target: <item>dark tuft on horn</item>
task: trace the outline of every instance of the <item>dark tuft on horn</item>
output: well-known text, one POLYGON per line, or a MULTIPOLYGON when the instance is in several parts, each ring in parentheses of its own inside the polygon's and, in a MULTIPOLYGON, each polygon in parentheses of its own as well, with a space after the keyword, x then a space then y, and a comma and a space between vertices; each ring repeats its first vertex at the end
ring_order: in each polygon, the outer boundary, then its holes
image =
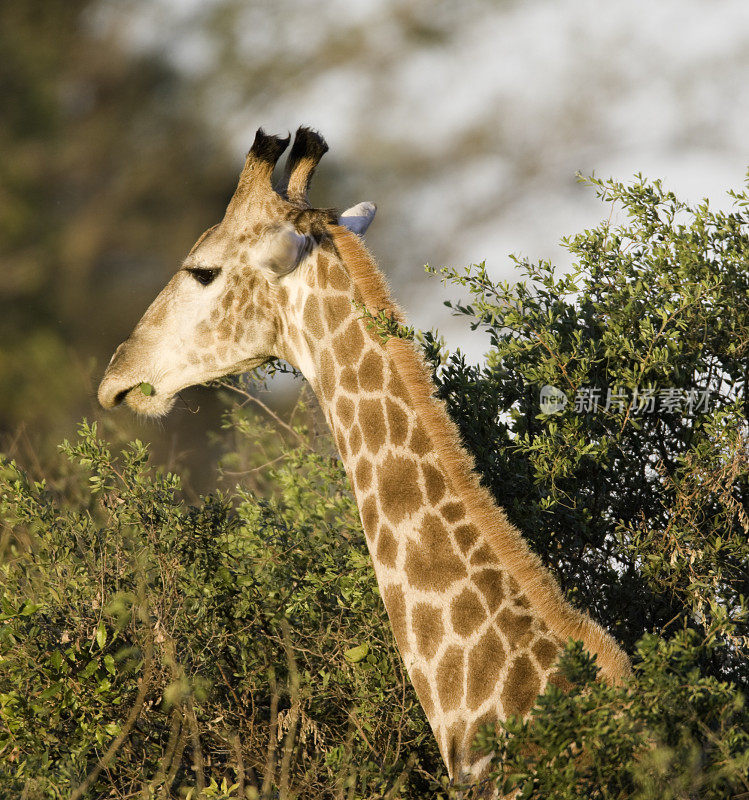
POLYGON ((329 148, 323 137, 318 133, 310 128, 303 126, 298 128, 285 168, 283 182, 281 188, 290 200, 306 204, 306 196, 313 173, 319 162, 329 148))
POLYGON ((253 157, 258 161, 266 162, 270 164, 275 165, 279 158, 289 145, 290 135, 284 138, 273 135, 266 135, 261 126, 257 131, 253 144, 248 154, 248 157, 253 157))
POLYGON ((234 194, 228 205, 225 213, 224 220, 228 220, 236 215, 246 213, 248 204, 251 197, 275 195, 271 183, 271 177, 277 161, 288 146, 290 139, 290 135, 284 138, 265 134, 262 128, 258 128, 252 147, 248 153, 234 194))
POLYGON ((318 163, 329 149, 328 145, 322 136, 317 131, 305 126, 300 126, 296 132, 293 146, 289 156, 289 165, 292 170, 298 161, 305 157, 307 157, 318 163))

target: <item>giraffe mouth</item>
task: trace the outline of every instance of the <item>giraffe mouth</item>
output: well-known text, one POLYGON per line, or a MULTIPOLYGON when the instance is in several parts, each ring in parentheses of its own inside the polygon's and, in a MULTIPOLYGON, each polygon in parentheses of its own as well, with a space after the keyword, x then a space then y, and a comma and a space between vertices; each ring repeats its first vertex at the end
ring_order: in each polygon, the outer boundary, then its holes
POLYGON ((152 383, 144 381, 117 385, 117 378, 108 379, 106 375, 100 386, 98 394, 101 405, 106 409, 124 405, 141 416, 162 416, 170 410, 174 403, 174 396, 166 393, 157 388, 152 383))
POLYGON ((108 399, 109 401, 106 405, 110 408, 118 406, 122 404, 131 405, 131 401, 137 398, 131 397, 131 393, 140 393, 146 398, 152 398, 156 396, 156 390, 153 385, 147 382, 140 382, 118 391, 108 399))
POLYGON ((269 358, 264 356, 247 360, 229 367, 218 369, 208 374, 198 374, 184 375, 164 370, 153 369, 151 373, 155 377, 148 378, 138 369, 129 370, 126 363, 123 369, 110 365, 101 381, 97 394, 101 406, 107 410, 120 406, 125 406, 139 415, 147 417, 160 417, 169 412, 174 406, 181 390, 194 386, 231 374, 246 372, 266 362, 269 358))

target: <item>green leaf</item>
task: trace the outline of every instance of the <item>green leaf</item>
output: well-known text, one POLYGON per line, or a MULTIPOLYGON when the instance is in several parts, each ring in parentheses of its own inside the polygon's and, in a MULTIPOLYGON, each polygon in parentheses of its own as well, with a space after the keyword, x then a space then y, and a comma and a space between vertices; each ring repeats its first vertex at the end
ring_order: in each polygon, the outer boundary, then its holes
POLYGON ((369 653, 369 646, 366 642, 360 645, 349 649, 344 652, 344 658, 351 663, 357 663, 363 660, 369 653))
POLYGON ((106 643, 107 639, 107 634, 106 629, 103 622, 101 620, 97 626, 96 637, 96 641, 100 649, 103 649, 106 643))

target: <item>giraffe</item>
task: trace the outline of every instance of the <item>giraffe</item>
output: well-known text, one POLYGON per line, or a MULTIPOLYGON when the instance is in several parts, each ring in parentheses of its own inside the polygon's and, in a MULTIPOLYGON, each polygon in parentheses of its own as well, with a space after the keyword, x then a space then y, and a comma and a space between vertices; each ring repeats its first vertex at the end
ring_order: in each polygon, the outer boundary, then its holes
POLYGON ((106 410, 122 402, 143 415, 162 415, 171 408, 176 392, 187 386, 251 369, 275 357, 295 365, 311 384, 328 422, 354 491, 379 587, 402 659, 436 738, 451 780, 476 780, 487 765, 470 746, 479 726, 513 715, 526 715, 548 682, 564 683, 554 665, 566 639, 579 639, 595 654, 604 679, 618 682, 629 674, 629 661, 612 637, 590 618, 567 603, 557 583, 481 483, 442 402, 434 397, 430 373, 413 343, 397 336, 384 339, 367 324, 363 310, 405 321, 362 238, 376 211, 373 203, 361 203, 343 213, 310 207, 306 195, 314 169, 328 148, 320 135, 304 126, 298 130, 277 191, 271 183, 274 167, 290 141, 258 131, 223 220, 200 236, 182 265, 114 354, 98 389, 99 402, 106 410), (138 389, 145 382, 153 389, 148 396, 138 389))

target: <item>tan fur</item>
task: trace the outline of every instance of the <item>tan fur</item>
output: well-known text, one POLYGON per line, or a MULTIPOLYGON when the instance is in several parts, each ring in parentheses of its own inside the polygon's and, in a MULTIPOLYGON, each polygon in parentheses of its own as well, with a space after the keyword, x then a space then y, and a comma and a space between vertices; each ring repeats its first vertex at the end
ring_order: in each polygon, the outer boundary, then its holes
POLYGON ((190 250, 188 254, 188 258, 192 255, 201 244, 210 234, 214 232, 219 228, 219 224, 215 224, 202 233, 190 250))
MULTIPOLYGON (((434 386, 423 358, 411 342, 391 337, 385 347, 408 391, 417 413, 422 420, 444 470, 465 502, 472 522, 483 532, 501 563, 515 579, 523 592, 553 633, 563 642, 570 638, 581 640, 589 651, 597 655, 597 662, 604 677, 615 682, 627 676, 631 670, 628 658, 610 635, 587 615, 572 607, 564 598, 556 581, 540 560, 527 546, 519 530, 508 521, 503 510, 498 507, 487 490, 480 485, 473 460, 461 444, 457 427, 447 414, 443 402, 433 396, 434 386)), ((381 310, 388 312, 401 324, 404 320, 402 311, 393 303, 384 277, 360 239, 342 226, 328 226, 335 244, 368 310, 375 314, 381 310)))

